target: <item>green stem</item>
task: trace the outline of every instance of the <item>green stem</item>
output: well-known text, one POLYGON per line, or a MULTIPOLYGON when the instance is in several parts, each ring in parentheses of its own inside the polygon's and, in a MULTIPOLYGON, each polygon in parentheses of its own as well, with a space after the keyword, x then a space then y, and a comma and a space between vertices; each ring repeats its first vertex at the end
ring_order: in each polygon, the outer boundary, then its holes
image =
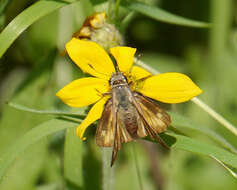
POLYGON ((210 107, 199 99, 195 97, 191 100, 197 105, 204 110, 212 117, 217 121, 224 126, 230 131, 237 136, 237 128, 233 125, 227 120, 225 118, 215 111, 210 107))
POLYGON ((69 116, 60 116, 59 119, 62 118, 60 119, 65 119, 76 123, 80 123, 84 120, 80 119, 73 118, 69 116))
POLYGON ((228 166, 221 161, 214 157, 214 156, 210 156, 215 160, 223 167, 234 177, 237 179, 237 174, 236 169, 235 171, 233 167, 233 169, 228 166))
POLYGON ((137 155, 134 143, 132 143, 132 151, 134 159, 135 166, 138 179, 140 190, 143 190, 144 189, 143 186, 141 174, 139 167, 138 160, 137 159, 137 155))
POLYGON ((154 75, 159 74, 160 74, 160 72, 153 68, 149 66, 145 63, 139 59, 135 57, 134 60, 135 64, 136 64, 147 70, 152 74, 154 75))
MULTIPOLYGON (((191 100, 193 102, 200 107, 206 112, 214 119, 227 129, 233 133, 233 134, 237 136, 237 127, 232 124, 222 116, 213 109, 206 104, 202 101, 196 97, 191 100)), ((135 58, 134 61, 136 64, 142 67, 147 70, 153 74, 159 74, 159 72, 153 68, 149 66, 142 61, 135 58)))
POLYGON ((119 13, 120 0, 116 0, 115 9, 115 18, 117 21, 119 13))
POLYGON ((223 65, 223 61, 219 58, 221 57, 223 52, 227 50, 226 49, 227 40, 229 37, 229 32, 231 27, 232 19, 233 18, 232 13, 233 1, 231 0, 227 0, 223 1, 219 0, 212 0, 211 3, 211 17, 213 25, 213 26, 210 33, 210 43, 209 41, 210 50, 212 61, 211 63, 214 68, 216 67, 216 63, 223 65))
POLYGON ((108 0, 108 12, 107 10, 108 14, 108 22, 111 22, 112 20, 112 12, 114 1, 115 0, 108 0))
POLYGON ((110 167, 111 155, 112 151, 111 148, 103 148, 102 150, 103 166, 103 190, 110 190, 114 189, 114 168, 115 166, 111 167, 113 168, 110 167))
POLYGON ((34 109, 21 105, 15 103, 9 102, 8 105, 14 108, 19 110, 24 111, 35 113, 41 114, 52 115, 56 115, 71 116, 84 116, 84 115, 80 113, 76 113, 66 112, 55 110, 50 111, 48 110, 40 110, 34 109))
POLYGON ((131 22, 131 20, 135 17, 136 13, 137 12, 131 11, 133 12, 128 13, 126 17, 121 21, 120 22, 120 30, 121 34, 123 34, 124 36, 125 31, 131 22))

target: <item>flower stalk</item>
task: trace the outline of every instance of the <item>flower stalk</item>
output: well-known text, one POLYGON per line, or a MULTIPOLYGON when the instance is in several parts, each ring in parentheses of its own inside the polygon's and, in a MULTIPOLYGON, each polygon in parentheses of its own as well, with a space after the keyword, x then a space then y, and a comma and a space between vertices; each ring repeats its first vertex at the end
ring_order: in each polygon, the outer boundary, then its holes
POLYGON ((233 133, 233 134, 237 136, 237 128, 222 116, 206 104, 202 101, 196 97, 192 99, 192 103, 193 102, 197 105, 204 110, 213 118, 223 126, 233 133))
POLYGON ((144 190, 143 186, 141 173, 138 161, 137 157, 138 158, 136 151, 135 145, 136 144, 132 143, 132 155, 133 153, 135 167, 138 179, 139 185, 140 190, 144 190))
POLYGON ((103 148, 102 151, 103 167, 103 190, 113 190, 114 188, 114 168, 116 167, 110 167, 111 151, 113 150, 110 148, 103 148))

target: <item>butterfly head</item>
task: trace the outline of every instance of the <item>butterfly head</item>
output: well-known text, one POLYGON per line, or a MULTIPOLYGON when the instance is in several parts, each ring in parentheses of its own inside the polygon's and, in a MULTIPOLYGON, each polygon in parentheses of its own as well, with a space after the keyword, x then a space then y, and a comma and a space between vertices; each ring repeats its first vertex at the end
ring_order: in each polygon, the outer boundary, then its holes
POLYGON ((112 74, 110 81, 109 81, 112 88, 119 86, 123 86, 128 84, 127 78, 124 76, 122 72, 118 71, 117 72, 112 74))

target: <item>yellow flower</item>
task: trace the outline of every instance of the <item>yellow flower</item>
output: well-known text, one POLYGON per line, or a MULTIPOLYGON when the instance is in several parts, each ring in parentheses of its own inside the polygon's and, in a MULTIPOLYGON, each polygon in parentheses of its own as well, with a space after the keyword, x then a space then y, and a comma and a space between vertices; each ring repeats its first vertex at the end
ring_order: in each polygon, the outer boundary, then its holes
MULTIPOLYGON (((66 104, 72 107, 82 107, 94 104, 84 121, 77 127, 77 135, 83 140, 85 140, 84 133, 88 126, 100 118, 102 114, 104 106, 109 97, 110 88, 109 81, 115 70, 113 63, 110 57, 103 48, 94 42, 90 41, 81 40, 74 38, 66 44, 66 49, 70 57, 82 71, 88 73, 93 76, 79 79, 73 81, 60 90, 56 95, 66 104)), ((195 85, 189 77, 180 73, 165 73, 153 76, 149 72, 138 66, 133 66, 134 55, 136 51, 136 48, 124 47, 118 47, 110 48, 110 52, 116 61, 120 71, 124 73, 131 85, 131 89, 141 93, 146 96, 164 103, 181 103, 189 100, 195 96, 199 95, 202 91, 199 87, 195 85)))

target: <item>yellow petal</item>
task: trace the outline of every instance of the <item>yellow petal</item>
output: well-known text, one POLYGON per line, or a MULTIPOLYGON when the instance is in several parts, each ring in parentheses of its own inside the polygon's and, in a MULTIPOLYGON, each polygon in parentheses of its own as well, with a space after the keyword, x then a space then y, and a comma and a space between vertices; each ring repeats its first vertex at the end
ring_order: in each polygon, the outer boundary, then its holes
POLYGON ((110 51, 113 56, 118 64, 119 70, 125 73, 129 73, 133 64, 134 55, 136 51, 136 49, 135 48, 127 47, 121 47, 123 46, 119 47, 110 48, 110 51))
POLYGON ((115 70, 112 62, 109 56, 103 48, 94 42, 82 40, 74 38, 73 39, 69 41, 66 45, 66 49, 71 59, 80 67, 82 71, 90 74, 99 78, 101 78, 109 80, 111 76, 111 74, 116 71, 115 70))
POLYGON ((81 140, 85 140, 87 138, 83 137, 85 131, 89 125, 90 125, 101 117, 103 111, 104 105, 108 99, 108 97, 104 97, 93 106, 86 117, 83 121, 77 128, 77 135, 81 140))
POLYGON ((133 79, 134 77, 134 80, 139 80, 145 78, 149 76, 151 76, 153 75, 146 70, 138 66, 133 66, 131 71, 131 75, 133 79))
POLYGON ((147 78, 141 85, 137 90, 146 96, 165 103, 179 103, 187 101, 196 96, 202 93, 202 90, 196 85, 193 82, 189 77, 183 74, 179 73, 163 73, 165 74, 161 74, 147 78))
POLYGON ((88 78, 83 78, 76 80, 73 81, 60 90, 56 95, 66 104, 72 107, 81 107, 89 105, 94 103, 100 99, 101 99, 102 95, 102 93, 108 92, 109 88, 109 85, 107 80, 101 79, 93 77, 86 77, 88 78))

